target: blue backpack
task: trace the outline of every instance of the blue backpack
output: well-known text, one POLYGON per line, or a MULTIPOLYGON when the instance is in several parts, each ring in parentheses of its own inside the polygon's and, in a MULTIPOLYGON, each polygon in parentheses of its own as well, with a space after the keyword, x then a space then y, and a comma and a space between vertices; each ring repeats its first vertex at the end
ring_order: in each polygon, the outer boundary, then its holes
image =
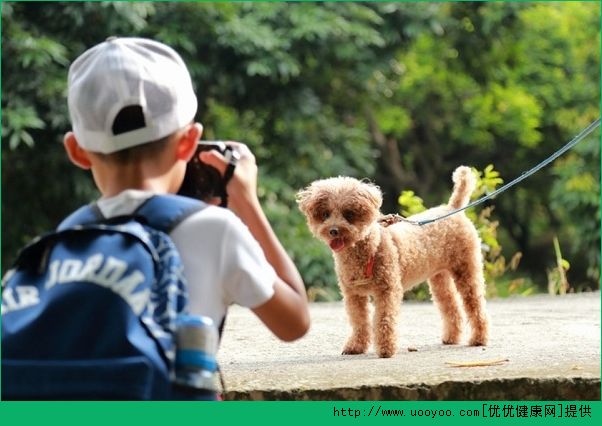
POLYGON ((158 195, 150 198, 132 215, 105 219, 95 204, 82 207, 63 221, 55 231, 39 237, 21 251, 12 269, 6 273, 2 283, 2 321, 1 374, 3 399, 53 400, 77 399, 130 400, 173 399, 174 334, 177 316, 185 311, 187 295, 180 256, 167 233, 183 220, 206 205, 194 199, 173 195, 158 195))

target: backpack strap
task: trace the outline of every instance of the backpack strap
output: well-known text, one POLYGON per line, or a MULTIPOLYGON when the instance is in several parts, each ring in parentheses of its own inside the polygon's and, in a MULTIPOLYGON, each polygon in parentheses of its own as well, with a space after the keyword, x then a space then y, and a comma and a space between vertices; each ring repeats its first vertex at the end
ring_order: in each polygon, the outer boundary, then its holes
POLYGON ((61 231, 70 228, 87 224, 95 223, 103 220, 104 218, 99 208, 96 203, 92 203, 81 207, 77 210, 71 214, 61 222, 57 228, 57 231, 61 231))
POLYGON ((191 215, 207 207, 206 203, 192 198, 170 194, 156 195, 148 199, 135 211, 133 215, 143 217, 148 223, 152 227, 168 234, 179 224, 191 215))
MULTIPOLYGON (((191 215, 205 208, 207 204, 201 201, 187 197, 170 194, 163 194, 151 196, 144 202, 130 215, 124 215, 128 218, 138 218, 143 223, 168 234, 180 223, 191 215)), ((122 217, 108 219, 104 217, 96 202, 81 207, 61 222, 57 229, 59 231, 71 228, 96 223, 118 220, 122 217)))

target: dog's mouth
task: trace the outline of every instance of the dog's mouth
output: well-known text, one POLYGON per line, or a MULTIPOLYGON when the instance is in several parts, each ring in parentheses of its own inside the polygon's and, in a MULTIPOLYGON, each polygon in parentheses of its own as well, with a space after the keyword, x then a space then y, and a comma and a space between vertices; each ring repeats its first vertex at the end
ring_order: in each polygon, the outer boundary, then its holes
POLYGON ((329 245, 332 250, 336 252, 341 250, 345 247, 345 243, 343 239, 344 238, 335 238, 331 240, 330 239, 329 245))

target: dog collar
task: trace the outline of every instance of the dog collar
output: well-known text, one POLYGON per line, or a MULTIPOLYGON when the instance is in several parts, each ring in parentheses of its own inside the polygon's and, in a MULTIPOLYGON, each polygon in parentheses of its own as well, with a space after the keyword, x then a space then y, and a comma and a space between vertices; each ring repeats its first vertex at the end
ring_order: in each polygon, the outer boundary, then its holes
POLYGON ((365 271, 364 276, 366 279, 372 278, 375 258, 374 256, 371 256, 368 260, 365 271))

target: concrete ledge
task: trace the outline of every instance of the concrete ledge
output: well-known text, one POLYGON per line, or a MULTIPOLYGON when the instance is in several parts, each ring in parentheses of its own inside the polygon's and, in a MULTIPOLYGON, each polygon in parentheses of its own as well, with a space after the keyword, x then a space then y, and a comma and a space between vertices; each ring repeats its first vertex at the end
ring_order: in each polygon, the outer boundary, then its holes
POLYGON ((372 350, 365 355, 339 355, 349 329, 342 303, 324 303, 311 305, 312 329, 303 339, 292 343, 279 342, 249 310, 233 306, 228 317, 219 356, 227 387, 226 398, 238 400, 600 400, 600 292, 562 296, 534 296, 526 298, 495 299, 488 302, 492 323, 491 344, 485 348, 462 345, 444 345, 440 343, 440 317, 432 303, 403 302, 400 330, 400 352, 392 359, 379 359, 372 350), (475 367, 451 367, 447 362, 480 362, 500 359, 508 359, 502 365, 475 367))

